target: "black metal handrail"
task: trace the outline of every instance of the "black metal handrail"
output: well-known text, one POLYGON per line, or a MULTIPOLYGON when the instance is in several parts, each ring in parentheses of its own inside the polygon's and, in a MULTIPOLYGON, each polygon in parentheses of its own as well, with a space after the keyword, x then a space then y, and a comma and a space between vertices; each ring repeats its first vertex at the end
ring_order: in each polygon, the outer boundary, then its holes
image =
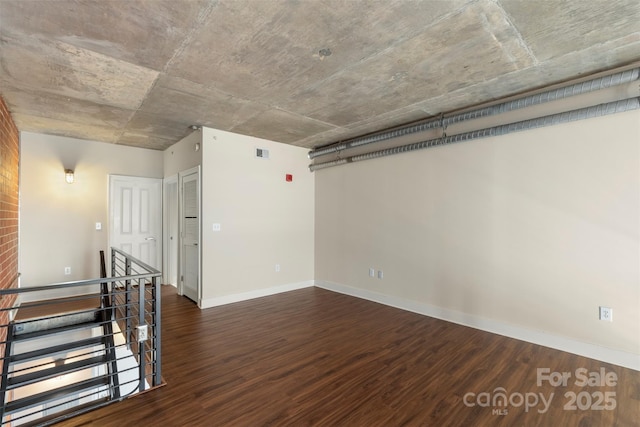
POLYGON ((111 247, 111 276, 107 277, 105 266, 101 259, 101 277, 96 279, 68 282, 32 287, 0 290, 0 298, 9 295, 17 295, 17 302, 10 307, 1 308, 0 313, 7 312, 12 320, 0 326, 0 330, 6 338, 0 342, 1 385, 0 394, 0 423, 4 426, 34 423, 48 425, 128 397, 133 394, 161 384, 161 301, 159 271, 119 249, 111 247), (54 290, 68 290, 69 297, 43 300, 20 304, 20 297, 36 292, 45 293, 54 290))

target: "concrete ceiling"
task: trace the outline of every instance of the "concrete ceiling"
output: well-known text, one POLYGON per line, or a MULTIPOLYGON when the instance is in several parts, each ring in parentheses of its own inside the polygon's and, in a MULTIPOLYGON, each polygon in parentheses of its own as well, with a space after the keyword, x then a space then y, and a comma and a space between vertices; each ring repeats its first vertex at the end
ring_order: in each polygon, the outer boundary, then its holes
POLYGON ((640 60, 640 0, 253 0, 120 0, 70 1, 0 0, 0 90, 20 130, 79 138, 163 150, 189 133, 189 126, 196 124, 306 147, 322 145, 477 104, 587 74, 640 60))

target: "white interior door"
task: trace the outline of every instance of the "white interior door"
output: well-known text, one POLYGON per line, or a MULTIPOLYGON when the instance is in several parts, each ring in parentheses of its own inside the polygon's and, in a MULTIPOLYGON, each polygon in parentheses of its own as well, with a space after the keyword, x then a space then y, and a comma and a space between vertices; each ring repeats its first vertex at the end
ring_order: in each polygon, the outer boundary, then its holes
POLYGON ((199 247, 200 239, 200 177, 199 168, 195 168, 180 174, 180 188, 181 200, 180 207, 181 260, 180 265, 182 284, 182 294, 199 304, 200 298, 200 251, 199 247))
POLYGON ((110 175, 110 225, 109 229, 110 239, 110 245, 126 252, 155 268, 160 270, 162 253, 162 200, 161 195, 162 179, 110 175))

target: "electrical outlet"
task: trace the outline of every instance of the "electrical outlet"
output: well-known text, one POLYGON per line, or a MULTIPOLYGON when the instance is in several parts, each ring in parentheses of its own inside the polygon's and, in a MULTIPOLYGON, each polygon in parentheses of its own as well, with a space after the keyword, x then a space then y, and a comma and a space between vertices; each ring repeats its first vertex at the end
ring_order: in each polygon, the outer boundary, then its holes
POLYGON ((64 270, 64 274, 66 275, 70 275, 71 273, 71 267, 65 267, 64 270))
POLYGON ((378 275, 378 279, 383 279, 383 272, 382 270, 378 270, 377 277, 378 275))
POLYGON ((280 264, 275 264, 275 272, 280 272, 280 264))
POLYGON ((148 325, 144 324, 146 325, 141 325, 137 327, 137 334, 138 342, 142 342, 147 340, 148 338, 148 325))
POLYGON ((375 277, 375 269, 373 268, 369 268, 369 277, 375 277))
POLYGON ((599 309, 599 318, 600 320, 612 322, 612 308, 600 306, 599 309))

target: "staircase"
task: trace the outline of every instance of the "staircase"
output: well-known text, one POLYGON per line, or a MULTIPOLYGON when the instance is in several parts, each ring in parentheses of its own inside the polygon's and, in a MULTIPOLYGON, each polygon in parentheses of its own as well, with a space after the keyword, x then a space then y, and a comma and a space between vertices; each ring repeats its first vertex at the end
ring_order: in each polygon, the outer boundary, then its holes
POLYGON ((59 418, 66 412, 78 412, 83 406, 94 407, 100 403, 120 398, 110 308, 96 308, 43 317, 24 319, 10 323, 8 327, 0 399, 3 425, 11 421, 15 425, 28 425, 31 421, 42 425, 49 418, 59 418))
POLYGON ((53 424, 96 408, 117 402, 136 394, 162 385, 161 366, 161 313, 160 272, 118 248, 111 248, 110 276, 107 276, 104 255, 101 251, 101 278, 36 286, 14 287, 0 290, 0 426, 5 427, 53 424), (52 295, 65 294, 67 298, 51 299, 52 295))

